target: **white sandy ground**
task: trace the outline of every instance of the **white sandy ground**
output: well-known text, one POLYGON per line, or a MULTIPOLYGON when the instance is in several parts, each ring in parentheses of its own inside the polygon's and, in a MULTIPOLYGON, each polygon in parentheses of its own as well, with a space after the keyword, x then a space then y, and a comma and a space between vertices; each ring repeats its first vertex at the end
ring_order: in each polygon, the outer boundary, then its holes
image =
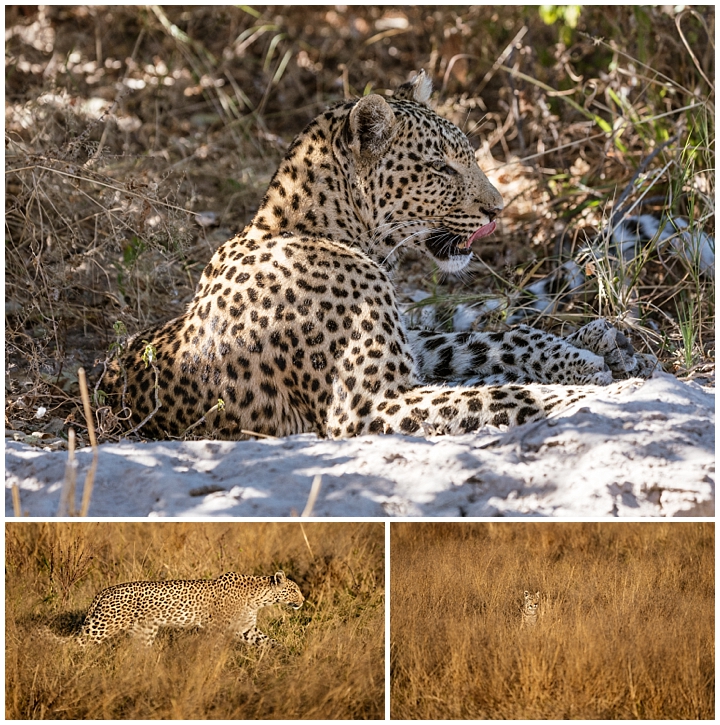
MULTIPOLYGON (((427 439, 393 435, 330 441, 308 434, 279 439, 238 442, 210 441, 106 444, 101 447, 89 514, 98 517, 272 517, 296 515, 305 508, 314 476, 322 474, 321 488, 312 515, 326 517, 459 516, 714 516, 714 394, 694 383, 685 383, 659 372, 649 382, 629 381, 601 389, 597 398, 585 401, 556 417, 505 431, 427 439)), ((11 487, 18 484, 23 516, 47 517, 57 515, 67 456, 65 451, 47 451, 9 440, 6 444, 6 515, 13 515, 11 487)), ((90 448, 78 451, 78 489, 82 487, 91 459, 90 448)))

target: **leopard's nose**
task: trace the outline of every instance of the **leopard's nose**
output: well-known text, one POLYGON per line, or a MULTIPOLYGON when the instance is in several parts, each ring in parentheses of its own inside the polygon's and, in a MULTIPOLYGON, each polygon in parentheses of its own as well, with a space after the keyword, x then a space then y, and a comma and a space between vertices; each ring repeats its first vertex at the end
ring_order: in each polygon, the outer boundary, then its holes
POLYGON ((488 197, 488 195, 477 196, 475 202, 481 211, 488 216, 491 221, 495 219, 500 212, 504 209, 504 203, 502 198, 498 192, 493 189, 494 193, 488 197))
POLYGON ((485 212, 491 215, 491 219, 493 218, 504 209, 504 202, 502 196, 492 185, 488 184, 487 193, 483 195, 484 199, 478 199, 485 212))

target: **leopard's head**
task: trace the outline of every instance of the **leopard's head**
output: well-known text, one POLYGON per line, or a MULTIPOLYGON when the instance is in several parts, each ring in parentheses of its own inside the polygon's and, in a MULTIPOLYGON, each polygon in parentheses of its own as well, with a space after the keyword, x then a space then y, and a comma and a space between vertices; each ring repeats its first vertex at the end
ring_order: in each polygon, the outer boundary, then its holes
POLYGON ((296 583, 288 579, 283 571, 278 571, 271 579, 274 594, 276 597, 276 601, 287 605, 296 610, 300 608, 304 602, 304 597, 296 583))
POLYGON ((537 612, 540 601, 540 592, 538 591, 533 594, 526 590, 524 592, 524 601, 523 608, 526 614, 534 614, 537 612))
POLYGON ((434 260, 444 272, 455 273, 465 268, 471 259, 473 243, 492 233, 496 227, 495 217, 503 208, 502 197, 479 168, 472 147, 460 129, 431 110, 428 103, 432 87, 429 79, 422 70, 410 83, 404 84, 389 101, 377 94, 367 95, 355 103, 348 115, 345 136, 353 158, 358 209, 369 227, 375 230, 365 251, 382 263, 393 263, 394 255, 406 245, 415 245, 434 260))

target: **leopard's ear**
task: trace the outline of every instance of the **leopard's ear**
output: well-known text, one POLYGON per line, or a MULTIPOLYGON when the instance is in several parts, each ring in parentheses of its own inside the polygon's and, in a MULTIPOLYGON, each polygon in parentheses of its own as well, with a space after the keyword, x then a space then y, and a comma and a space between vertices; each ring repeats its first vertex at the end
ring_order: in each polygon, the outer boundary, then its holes
POLYGON ((355 105, 350 113, 349 122, 349 129, 350 133, 349 146, 358 157, 367 155, 376 156, 383 154, 391 141, 397 121, 391 108, 384 98, 376 94, 371 94, 360 99, 355 105))
POLYGON ((417 75, 410 81, 399 86, 393 97, 397 99, 413 101, 427 106, 432 92, 432 82, 430 78, 422 68, 417 75))
POLYGON ((530 594, 529 591, 525 590, 524 593, 524 597, 525 599, 529 599, 530 598, 530 594))
POLYGON ((275 575, 273 579, 276 586, 283 586, 286 581, 286 577, 283 571, 278 571, 275 575))

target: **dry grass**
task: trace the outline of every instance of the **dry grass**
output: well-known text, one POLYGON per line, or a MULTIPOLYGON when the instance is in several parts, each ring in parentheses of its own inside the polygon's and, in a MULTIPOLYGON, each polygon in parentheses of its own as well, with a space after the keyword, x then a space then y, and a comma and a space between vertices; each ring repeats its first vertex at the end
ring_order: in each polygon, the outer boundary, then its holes
POLYGON ((712 523, 662 524, 629 523, 545 524, 399 524, 391 525, 391 716, 400 719, 714 719, 714 529, 712 523), (533 629, 520 629, 520 605, 524 590, 542 591, 540 623, 533 629))
MULTIPOLYGON (((500 232, 479 249, 472 279, 440 280, 426 259, 409 264, 397 282, 405 289, 428 291, 448 305, 500 294, 516 305, 518 287, 546 274, 606 224, 621 191, 631 185, 626 205, 643 199, 637 210, 683 216, 695 232, 714 230, 714 8, 684 11, 616 6, 584 6, 577 21, 563 13, 554 19, 526 7, 293 7, 252 9, 237 7, 12 6, 6 13, 6 202, 7 427, 63 447, 73 425, 81 446, 87 443, 76 369, 91 370, 118 339, 181 313, 214 249, 249 222, 289 141, 318 111, 344 97, 394 88, 421 66, 434 78, 437 110, 465 129, 507 199, 500 232), (643 161, 670 139, 646 170, 635 176, 643 161)), ((694 264, 652 248, 640 267, 620 276, 601 258, 583 295, 536 323, 555 331, 578 325, 602 313, 634 331, 634 344, 658 354, 666 368, 683 373, 714 359, 714 280, 703 277, 694 264)), ((111 418, 98 420, 99 440, 111 440, 119 429, 111 418)), ((486 323, 502 327, 502 316, 486 323)))
POLYGON ((70 524, 27 523, 6 525, 6 719, 377 719, 384 714, 384 530, 382 524, 304 523, 307 544, 299 523, 217 524, 179 523, 104 523, 70 524), (59 635, 76 631, 94 594, 110 584, 135 580, 214 577, 228 570, 261 576, 282 569, 298 583, 307 601, 298 612, 279 606, 260 609, 258 626, 281 643, 282 650, 261 650, 198 633, 167 629, 148 651, 127 638, 83 651, 71 642, 56 641, 42 634, 46 626, 59 635))

